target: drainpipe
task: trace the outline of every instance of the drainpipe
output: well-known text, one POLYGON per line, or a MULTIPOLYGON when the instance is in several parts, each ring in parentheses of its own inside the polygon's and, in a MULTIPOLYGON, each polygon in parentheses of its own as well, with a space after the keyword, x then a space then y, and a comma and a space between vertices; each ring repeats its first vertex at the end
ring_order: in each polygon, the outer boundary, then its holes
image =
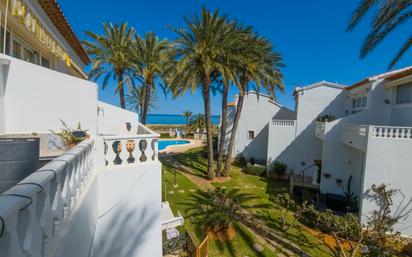
MULTIPOLYGON (((3 54, 5 54, 6 46, 6 42, 7 28, 7 24, 8 12, 9 0, 7 0, 6 3, 5 20, 3 42, 3 54)), ((1 16, 0 19, 1 21, 1 16)))

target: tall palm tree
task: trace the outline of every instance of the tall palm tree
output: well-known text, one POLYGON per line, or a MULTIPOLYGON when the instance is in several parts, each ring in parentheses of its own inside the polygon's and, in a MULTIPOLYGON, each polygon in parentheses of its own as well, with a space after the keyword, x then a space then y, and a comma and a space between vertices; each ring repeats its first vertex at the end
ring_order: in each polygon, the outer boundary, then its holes
POLYGON ((206 122, 205 115, 201 113, 200 113, 196 115, 190 120, 190 125, 191 129, 195 131, 199 130, 201 132, 205 129, 206 125, 206 122))
POLYGON ((229 85, 229 81, 223 79, 222 84, 222 104, 221 102, 222 108, 221 112, 220 137, 218 149, 218 153, 217 168, 216 174, 219 178, 221 176, 223 159, 225 142, 227 129, 227 108, 229 85))
MULTIPOLYGON (((355 10, 352 15, 348 26, 347 31, 352 31, 366 15, 370 11, 375 7, 377 7, 374 15, 372 19, 372 25, 370 33, 367 36, 364 41, 360 51, 360 57, 364 58, 374 50, 378 44, 382 42, 393 30, 408 22, 412 16, 412 0, 362 0, 359 5, 355 10)), ((402 57, 412 45, 412 36, 410 33, 400 49, 390 63, 388 68, 391 69, 402 57)))
POLYGON ((149 32, 144 35, 144 37, 136 36, 132 47, 133 53, 134 67, 145 86, 145 93, 143 105, 143 109, 141 111, 141 122, 146 125, 147 116, 150 104, 151 94, 156 91, 156 86, 155 82, 161 78, 165 68, 169 65, 172 60, 170 51, 171 47, 170 42, 166 39, 159 40, 159 39, 153 32, 149 32))
POLYGON ((193 114, 191 111, 187 110, 186 110, 184 111, 183 112, 183 117, 185 117, 185 122, 186 132, 187 134, 189 124, 190 122, 190 120, 193 114))
MULTIPOLYGON (((138 113, 141 113, 144 107, 145 98, 146 94, 144 85, 139 87, 133 87, 129 94, 128 94, 126 98, 126 102, 130 109, 134 110, 138 113)), ((155 104, 156 100, 156 96, 157 95, 154 94, 150 95, 149 106, 149 110, 152 109, 156 109, 157 107, 155 104)))
POLYGON ((247 35, 252 32, 251 27, 246 27, 242 24, 235 22, 226 25, 228 26, 232 26, 233 30, 231 37, 230 43, 228 47, 232 52, 232 54, 222 56, 222 63, 224 63, 223 68, 221 72, 219 80, 222 85, 222 105, 221 116, 220 137, 218 149, 218 153, 217 168, 216 174, 218 177, 221 176, 222 172, 224 149, 226 139, 227 123, 227 110, 228 95, 229 87, 231 83, 238 84, 237 80, 238 80, 236 73, 237 66, 244 60, 244 56, 242 52, 245 46, 244 45, 245 41, 244 40, 247 35))
POLYGON ((103 26, 104 31, 103 34, 96 34, 90 31, 84 32, 93 40, 89 41, 83 41, 83 44, 92 61, 92 67, 89 73, 89 78, 92 79, 97 80, 104 75, 102 84, 102 88, 105 89, 111 79, 117 80, 117 88, 115 89, 115 93, 119 93, 121 108, 126 109, 124 84, 125 74, 131 69, 132 63, 130 56, 130 49, 135 31, 133 28, 129 28, 127 23, 118 24, 104 23, 103 26))
POLYGON ((214 73, 223 73, 225 64, 222 60, 222 56, 231 54, 232 53, 228 47, 231 43, 230 39, 233 32, 233 26, 226 26, 228 23, 226 16, 220 16, 218 11, 211 12, 202 7, 201 16, 195 15, 191 18, 184 18, 187 29, 174 29, 179 37, 176 42, 176 48, 174 49, 175 57, 177 61, 169 75, 168 83, 175 97, 191 89, 193 91, 200 87, 204 103, 204 108, 206 123, 207 138, 208 164, 207 172, 210 179, 215 178, 215 173, 213 167, 213 157, 212 128, 210 104, 210 94, 212 79, 214 73))
POLYGON ((237 105, 228 148, 224 172, 225 175, 230 175, 231 169, 231 160, 236 134, 241 113, 243 105, 244 97, 250 86, 254 86, 257 92, 260 92, 262 85, 270 96, 276 97, 275 92, 277 90, 284 91, 283 78, 280 68, 283 67, 281 55, 273 50, 272 44, 264 38, 260 37, 254 33, 248 33, 244 39, 243 49, 240 52, 242 53, 243 59, 237 63, 238 88, 239 92, 237 100, 237 105))

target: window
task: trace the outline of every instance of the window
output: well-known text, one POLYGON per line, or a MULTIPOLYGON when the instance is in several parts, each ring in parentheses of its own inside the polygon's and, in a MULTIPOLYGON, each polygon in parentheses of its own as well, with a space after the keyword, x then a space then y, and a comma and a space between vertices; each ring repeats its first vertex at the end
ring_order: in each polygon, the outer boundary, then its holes
POLYGON ((21 51, 21 44, 16 41, 13 41, 13 57, 21 59, 22 58, 21 51))
MULTIPOLYGON (((10 55, 10 32, 8 31, 6 31, 6 46, 5 53, 8 55, 10 55)), ((3 53, 4 35, 4 27, 1 27, 0 34, 0 49, 1 53, 3 53)))
POLYGON ((41 59, 41 64, 43 67, 50 68, 50 62, 46 57, 42 56, 41 59))
POLYGON ((402 85, 397 88, 396 99, 396 104, 399 104, 412 103, 412 84, 404 84, 406 85, 402 85))
POLYGON ((249 140, 250 140, 254 139, 255 135, 254 131, 248 131, 248 132, 247 136, 249 140))
POLYGON ((367 103, 367 96, 361 96, 352 99, 352 113, 356 113, 365 109, 366 109, 367 103))
POLYGON ((39 57, 38 59, 39 54, 35 51, 32 50, 25 47, 24 48, 24 60, 28 62, 35 63, 33 64, 38 64, 39 62, 39 57))

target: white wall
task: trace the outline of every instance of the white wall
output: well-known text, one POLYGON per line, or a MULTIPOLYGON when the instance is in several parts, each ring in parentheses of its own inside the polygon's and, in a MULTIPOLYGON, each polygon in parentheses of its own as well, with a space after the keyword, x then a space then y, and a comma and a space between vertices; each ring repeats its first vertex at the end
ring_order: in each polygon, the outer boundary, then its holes
POLYGON ((295 150, 292 144, 293 140, 295 139, 296 125, 291 126, 279 125, 275 125, 271 122, 269 122, 268 148, 267 157, 268 162, 276 161, 280 161, 288 166, 288 168, 294 166, 294 152, 295 150))
MULTIPOLYGON (((294 164, 290 169, 295 171, 295 173, 299 173, 308 166, 313 165, 314 160, 322 160, 322 142, 314 136, 316 127, 314 120, 320 115, 331 114, 337 118, 345 116, 346 97, 346 93, 343 89, 327 86, 321 86, 298 92, 297 117, 296 139, 290 147, 295 147, 294 155, 295 159, 294 164), (301 164, 305 162, 305 166, 301 164)), ((307 170, 308 174, 311 172, 315 172, 315 167, 307 170)))
POLYGON ((5 104, 5 85, 6 75, 8 71, 9 60, 0 60, 0 134, 5 132, 6 128, 6 123, 5 104))
POLYGON ((9 133, 29 133, 34 132, 43 133, 47 133, 50 129, 59 131, 61 128, 60 118, 64 121, 71 127, 75 127, 79 121, 84 129, 88 129, 90 134, 95 134, 97 129, 97 84, 84 80, 4 55, 0 55, 0 60, 11 60, 8 69, 3 69, 4 80, 0 82, 5 89, 4 105, 5 121, 3 126, 5 127, 4 132, 9 133))
MULTIPOLYGON (((277 113, 283 118, 293 118, 294 116, 293 112, 276 103, 268 97, 263 95, 256 96, 258 95, 254 92, 249 92, 245 97, 236 135, 233 157, 243 152, 246 158, 255 158, 256 162, 266 163, 267 154, 268 124, 277 113), (255 139, 250 141, 248 138, 248 131, 254 131, 255 139)), ((228 131, 226 139, 226 143, 230 140, 230 136, 235 110, 235 108, 230 108, 228 119, 228 131)))
POLYGON ((98 102, 98 133, 104 135, 114 135, 118 133, 120 128, 120 125, 128 122, 132 125, 138 125, 138 114, 134 112, 122 109, 118 107, 99 101, 98 102))
MULTIPOLYGON (((396 217, 401 216, 399 223, 395 228, 404 234, 412 236, 412 189, 411 185, 412 177, 412 160, 411 156, 412 140, 377 138, 370 138, 367 151, 363 190, 364 194, 374 184, 379 185, 383 183, 387 184, 389 189, 398 189, 399 191, 394 198, 394 205, 392 208, 392 214, 396 217)), ((364 196, 362 203, 362 218, 365 222, 365 216, 377 207, 375 203, 370 199, 364 196)))
POLYGON ((343 195, 347 190, 347 186, 349 178, 352 175, 351 191, 360 199, 361 195, 361 188, 364 159, 364 153, 346 145, 342 141, 342 137, 343 129, 345 124, 363 124, 369 115, 368 116, 368 111, 363 111, 325 124, 325 136, 322 145, 322 173, 320 187, 321 193, 330 193, 343 195), (336 179, 340 179, 343 181, 342 186, 337 185, 336 179), (330 178, 326 178, 322 175, 326 173, 331 174, 330 178))
POLYGON ((132 257, 151 256, 158 257, 162 256, 162 242, 160 209, 161 197, 161 163, 158 162, 154 164, 137 166, 130 166, 123 168, 110 169, 100 172, 99 181, 99 210, 97 226, 94 238, 93 248, 91 254, 92 257, 132 257))

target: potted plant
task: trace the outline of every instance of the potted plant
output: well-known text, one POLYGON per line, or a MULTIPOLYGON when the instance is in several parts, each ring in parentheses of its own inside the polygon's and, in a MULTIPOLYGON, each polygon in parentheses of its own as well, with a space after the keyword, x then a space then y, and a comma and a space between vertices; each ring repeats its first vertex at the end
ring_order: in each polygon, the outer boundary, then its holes
POLYGON ((60 120, 62 124, 63 128, 60 132, 56 132, 52 130, 49 131, 55 135, 60 136, 64 142, 67 148, 71 149, 72 148, 82 141, 89 138, 91 136, 86 132, 89 130, 85 130, 81 128, 81 126, 80 121, 77 125, 75 129, 71 128, 62 120, 60 120))

